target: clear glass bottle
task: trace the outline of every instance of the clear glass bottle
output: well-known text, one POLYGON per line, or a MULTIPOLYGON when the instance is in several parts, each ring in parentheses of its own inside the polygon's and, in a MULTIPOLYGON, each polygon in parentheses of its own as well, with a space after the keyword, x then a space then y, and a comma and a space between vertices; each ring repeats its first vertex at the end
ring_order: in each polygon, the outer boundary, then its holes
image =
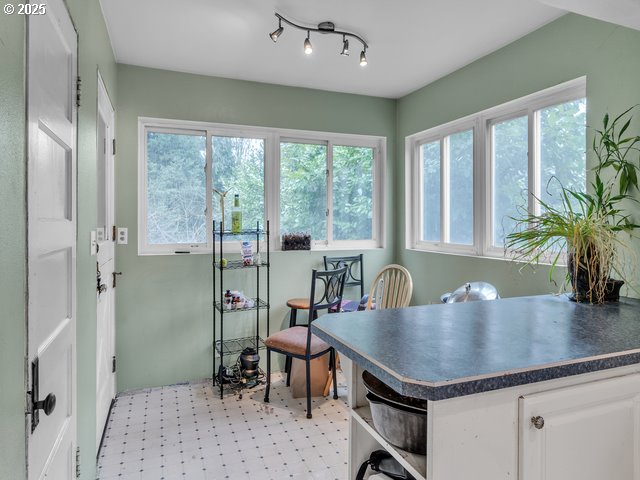
POLYGON ((239 194, 234 194, 234 203, 231 215, 231 229, 232 233, 239 233, 242 229, 242 212, 240 208, 239 194))

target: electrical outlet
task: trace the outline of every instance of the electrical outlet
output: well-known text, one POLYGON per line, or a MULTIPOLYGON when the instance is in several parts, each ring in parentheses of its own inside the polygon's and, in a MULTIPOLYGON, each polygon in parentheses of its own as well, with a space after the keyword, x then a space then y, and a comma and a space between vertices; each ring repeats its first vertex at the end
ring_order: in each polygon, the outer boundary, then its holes
POLYGON ((125 245, 128 244, 128 228, 118 227, 117 230, 117 243, 121 245, 125 245))

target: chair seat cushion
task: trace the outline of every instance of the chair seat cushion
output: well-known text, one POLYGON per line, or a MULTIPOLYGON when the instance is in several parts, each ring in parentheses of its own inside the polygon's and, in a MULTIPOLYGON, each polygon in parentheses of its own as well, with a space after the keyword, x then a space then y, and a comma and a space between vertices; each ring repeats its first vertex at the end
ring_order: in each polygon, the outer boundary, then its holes
MULTIPOLYGON (((304 326, 295 326, 270 335, 265 341, 267 347, 290 353, 296 355, 304 356, 306 353, 306 348, 308 327, 304 326)), ((330 348, 329 344, 325 342, 318 337, 312 334, 311 337, 311 350, 310 355, 314 355, 330 348)))
POLYGON ((309 305, 309 298, 292 298, 287 301, 287 306, 291 308, 308 310, 310 308, 309 305))

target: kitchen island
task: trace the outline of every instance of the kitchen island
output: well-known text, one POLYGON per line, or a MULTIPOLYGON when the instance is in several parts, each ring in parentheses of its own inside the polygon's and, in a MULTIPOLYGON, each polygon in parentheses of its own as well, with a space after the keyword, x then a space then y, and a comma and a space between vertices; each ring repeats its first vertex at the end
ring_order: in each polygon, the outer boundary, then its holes
POLYGON ((433 480, 502 479, 589 480, 593 479, 640 480, 640 301, 629 299, 600 306, 573 303, 563 296, 535 296, 480 302, 409 307, 405 309, 359 312, 324 316, 314 322, 311 330, 352 361, 344 362, 349 386, 350 424, 350 479, 372 450, 386 448, 417 478, 433 480), (425 455, 409 454, 387 443, 374 428, 361 379, 362 370, 369 371, 401 395, 426 399, 428 412, 425 455))

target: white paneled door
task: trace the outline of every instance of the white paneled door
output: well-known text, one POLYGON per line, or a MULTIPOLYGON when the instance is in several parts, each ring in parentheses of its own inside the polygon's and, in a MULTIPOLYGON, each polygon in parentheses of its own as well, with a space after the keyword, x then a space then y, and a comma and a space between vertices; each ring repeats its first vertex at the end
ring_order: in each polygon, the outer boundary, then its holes
POLYGON ((77 36, 63 0, 46 0, 44 14, 29 16, 27 20, 27 57, 28 215, 28 385, 27 403, 28 479, 75 479, 76 449, 76 173, 76 100, 77 36))
POLYGON ((520 480, 640 480, 640 374, 633 374, 524 396, 520 398, 520 480))
POLYGON ((115 266, 115 235, 112 228, 114 224, 114 111, 101 78, 98 74, 97 152, 97 235, 98 247, 96 264, 101 288, 97 289, 96 368, 96 448, 99 449, 102 436, 109 413, 112 400, 115 396, 115 291, 117 280, 114 274, 115 266))

